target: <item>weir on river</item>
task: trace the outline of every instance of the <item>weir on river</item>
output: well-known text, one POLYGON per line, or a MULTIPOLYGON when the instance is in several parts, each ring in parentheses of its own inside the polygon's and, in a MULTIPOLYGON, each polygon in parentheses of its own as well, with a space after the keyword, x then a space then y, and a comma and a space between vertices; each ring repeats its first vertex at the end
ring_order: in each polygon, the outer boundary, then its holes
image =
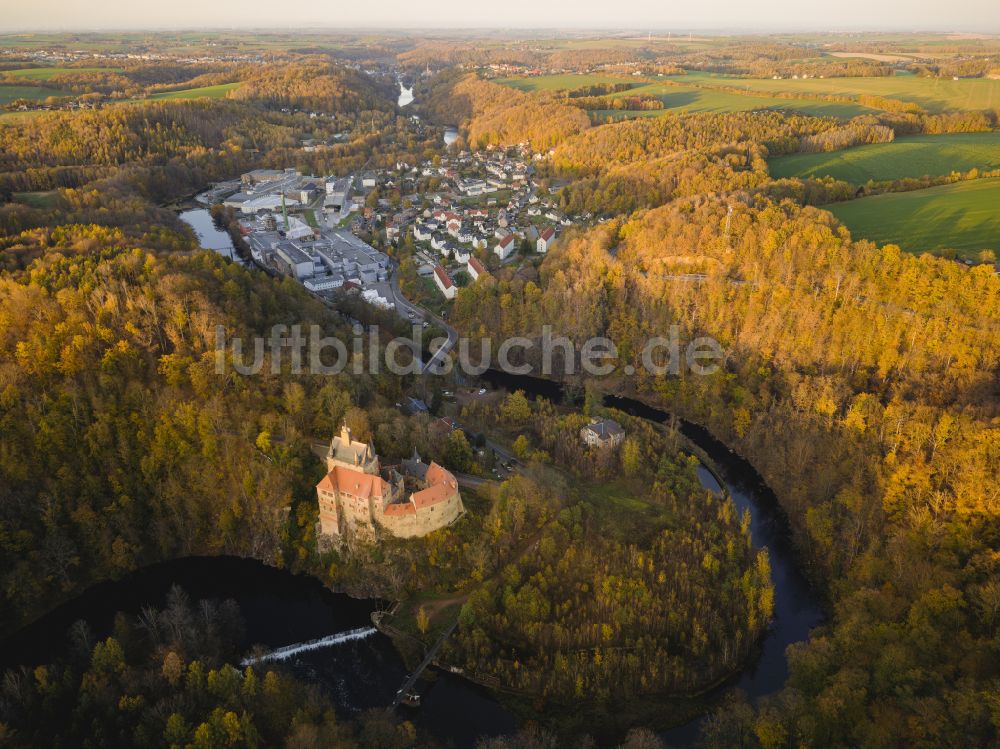
POLYGON ((363 627, 339 633, 301 643, 285 646, 260 656, 250 656, 245 658, 240 662, 243 667, 266 662, 286 660, 296 655, 309 651, 336 646, 343 643, 366 638, 374 634, 377 630, 373 627, 363 627))

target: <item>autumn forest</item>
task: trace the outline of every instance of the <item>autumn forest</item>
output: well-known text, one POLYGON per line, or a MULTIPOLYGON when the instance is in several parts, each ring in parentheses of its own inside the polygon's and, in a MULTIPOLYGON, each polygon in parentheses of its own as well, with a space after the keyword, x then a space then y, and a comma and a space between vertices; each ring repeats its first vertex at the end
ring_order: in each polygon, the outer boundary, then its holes
MULTIPOLYGON (((882 34, 550 39, 506 35, 168 33, 0 37, 0 644, 96 585, 169 560, 207 556, 244 557, 319 581, 327 591, 372 602, 405 674, 432 653, 425 712, 344 707, 336 690, 288 660, 246 665, 246 619, 256 612, 224 597, 196 601, 179 586, 103 631, 80 621, 37 663, 0 658, 0 744, 5 746, 322 747, 426 748, 462 745, 433 716, 435 690, 469 689, 479 749, 553 749, 564 746, 920 749, 1000 746, 1000 292, 992 211, 969 204, 947 215, 935 190, 993 184, 1000 171, 991 140, 1000 126, 1000 46, 995 39, 882 34), (278 326, 313 325, 348 344, 362 325, 407 332, 406 307, 377 308, 348 287, 325 296, 249 256, 249 221, 233 206, 212 208, 216 229, 234 240, 233 260, 209 249, 179 214, 209 188, 259 168, 357 181, 355 206, 296 214, 353 234, 388 257, 388 283, 433 325, 423 335, 540 342, 547 327, 579 345, 598 336, 614 343, 621 366, 599 377, 560 361, 546 376, 560 396, 472 379, 349 368, 333 376, 296 371, 271 348, 260 374, 219 373, 216 328, 250 339, 278 326), (417 538, 321 538, 316 490, 326 443, 343 424, 393 467, 417 453, 457 474, 466 512, 457 522, 417 538), (780 653, 782 685, 762 695, 738 688, 776 626, 775 596, 784 576, 727 489, 726 471, 678 425, 695 424, 747 465, 774 500, 767 517, 787 535, 796 567, 819 601, 823 621, 780 653), (479 210, 497 230, 454 278, 453 300, 420 272, 432 252, 399 217, 431 222, 442 212, 479 210), (909 224, 937 222, 942 242, 915 250, 910 236, 884 243, 834 208, 905 196, 923 202, 909 224), (650 371, 643 345, 670 330, 716 341, 724 355, 712 373, 650 371), (774 177, 774 159, 852 155, 883 148, 899 169, 864 181, 823 172, 774 177), (478 199, 460 191, 476 164, 523 165, 524 204, 507 184, 478 199), (944 138, 960 135, 975 167, 958 169, 925 155, 944 138), (580 441, 590 424, 612 422, 624 435, 609 448, 580 441), (617 396, 670 414, 663 424, 610 407, 617 396), (970 249, 946 244, 953 225, 985 239, 970 249), (509 257, 493 250, 509 223, 518 247, 509 257), (517 225, 515 216, 538 205, 537 220, 517 225), (911 142, 927 160, 906 169, 911 142), (554 245, 536 244, 550 224, 554 245)), ((516 360, 541 377, 539 346, 516 360)), ((901 204, 881 202, 887 223, 901 204)))

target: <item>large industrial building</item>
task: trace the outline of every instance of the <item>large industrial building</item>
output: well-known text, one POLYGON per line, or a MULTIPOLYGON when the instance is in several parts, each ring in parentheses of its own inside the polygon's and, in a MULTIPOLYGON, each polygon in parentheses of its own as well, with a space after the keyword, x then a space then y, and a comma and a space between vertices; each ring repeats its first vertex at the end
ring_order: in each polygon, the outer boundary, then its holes
POLYGON ((254 260, 294 277, 313 293, 331 293, 349 283, 362 290, 364 299, 378 306, 392 309, 394 296, 389 286, 390 259, 386 254, 372 247, 348 231, 341 229, 310 229, 300 235, 289 222, 290 230, 284 231, 284 219, 264 216, 247 236, 254 260))

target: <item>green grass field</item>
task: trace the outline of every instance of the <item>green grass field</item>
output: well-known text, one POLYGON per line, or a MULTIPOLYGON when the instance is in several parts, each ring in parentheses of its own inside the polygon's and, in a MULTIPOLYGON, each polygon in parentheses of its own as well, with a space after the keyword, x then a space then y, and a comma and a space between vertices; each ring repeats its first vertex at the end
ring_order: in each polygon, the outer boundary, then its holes
POLYGON ((955 250, 960 257, 975 259, 979 251, 985 249, 1000 250, 1000 179, 984 179, 963 182, 904 193, 890 193, 824 206, 847 226, 855 238, 866 238, 881 244, 893 243, 910 252, 955 250))
POLYGON ((594 112, 599 119, 610 116, 616 119, 640 116, 658 116, 666 112, 685 110, 693 112, 736 112, 766 109, 796 111, 818 116, 848 118, 875 111, 860 105, 804 99, 792 99, 752 94, 746 95, 692 86, 683 86, 686 75, 660 82, 644 78, 600 75, 581 75, 567 74, 496 80, 496 82, 529 92, 579 88, 599 84, 629 83, 636 86, 628 91, 610 95, 611 99, 639 95, 654 96, 664 102, 665 110, 631 112, 616 110, 594 112))
POLYGON ((603 84, 627 84, 637 86, 646 84, 645 79, 638 81, 635 77, 595 74, 565 74, 561 75, 552 75, 496 79, 496 83, 509 86, 526 92, 545 91, 566 89, 570 90, 582 87, 603 84))
POLYGON ((41 67, 37 68, 30 68, 2 71, 2 75, 25 80, 36 81, 46 81, 58 75, 65 74, 83 73, 92 72, 121 72, 120 68, 92 67, 71 68, 61 67, 41 67))
POLYGON ((620 540, 624 542, 641 538, 652 530, 670 525, 672 516, 664 512, 662 506, 653 502, 644 491, 642 486, 624 479, 619 479, 604 483, 587 483, 580 486, 580 499, 602 526, 620 540))
POLYGON ((150 96, 149 100, 173 100, 206 98, 225 98, 228 93, 242 85, 241 81, 224 84, 165 92, 158 93, 150 96))
POLYGON ((824 116, 846 119, 874 111, 865 107, 844 103, 738 94, 702 88, 653 83, 617 96, 644 94, 655 96, 664 102, 665 110, 634 112, 615 110, 599 114, 610 114, 616 118, 640 116, 657 116, 666 112, 676 112, 682 110, 693 112, 738 112, 760 110, 794 111, 816 116, 824 116))
POLYGON ((0 85, 0 105, 8 104, 19 99, 36 100, 43 100, 51 96, 65 96, 68 94, 52 89, 33 86, 16 86, 0 85))
POLYGON ((892 143, 867 145, 827 153, 797 154, 777 158, 768 163, 771 173, 775 178, 829 176, 858 185, 873 180, 892 180, 911 177, 946 175, 954 171, 966 172, 974 168, 985 170, 1000 169, 1000 132, 901 137, 892 143))
POLYGON ((1000 80, 978 79, 964 79, 958 80, 920 77, 912 75, 864 78, 833 78, 798 80, 747 79, 695 72, 673 78, 682 83, 697 83, 701 85, 720 85, 740 87, 760 96, 770 93, 803 93, 813 95, 832 95, 852 97, 863 95, 875 95, 915 103, 930 112, 941 112, 947 110, 977 110, 1000 109, 1000 80))
POLYGON ((34 208, 38 208, 42 209, 49 208, 54 206, 58 197, 58 192, 54 190, 52 191, 30 192, 18 192, 13 194, 14 200, 34 208))

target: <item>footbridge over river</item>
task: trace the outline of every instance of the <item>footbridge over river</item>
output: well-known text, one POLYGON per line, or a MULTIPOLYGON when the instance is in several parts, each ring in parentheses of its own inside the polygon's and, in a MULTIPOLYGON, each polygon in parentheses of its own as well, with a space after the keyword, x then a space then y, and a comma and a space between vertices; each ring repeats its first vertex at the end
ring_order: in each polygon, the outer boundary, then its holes
POLYGON ((413 672, 407 677, 402 686, 397 692, 391 705, 390 710, 395 710, 412 689, 423 673, 430 665, 433 662, 444 643, 453 632, 457 626, 457 620, 445 629, 427 652, 423 660, 413 672))

